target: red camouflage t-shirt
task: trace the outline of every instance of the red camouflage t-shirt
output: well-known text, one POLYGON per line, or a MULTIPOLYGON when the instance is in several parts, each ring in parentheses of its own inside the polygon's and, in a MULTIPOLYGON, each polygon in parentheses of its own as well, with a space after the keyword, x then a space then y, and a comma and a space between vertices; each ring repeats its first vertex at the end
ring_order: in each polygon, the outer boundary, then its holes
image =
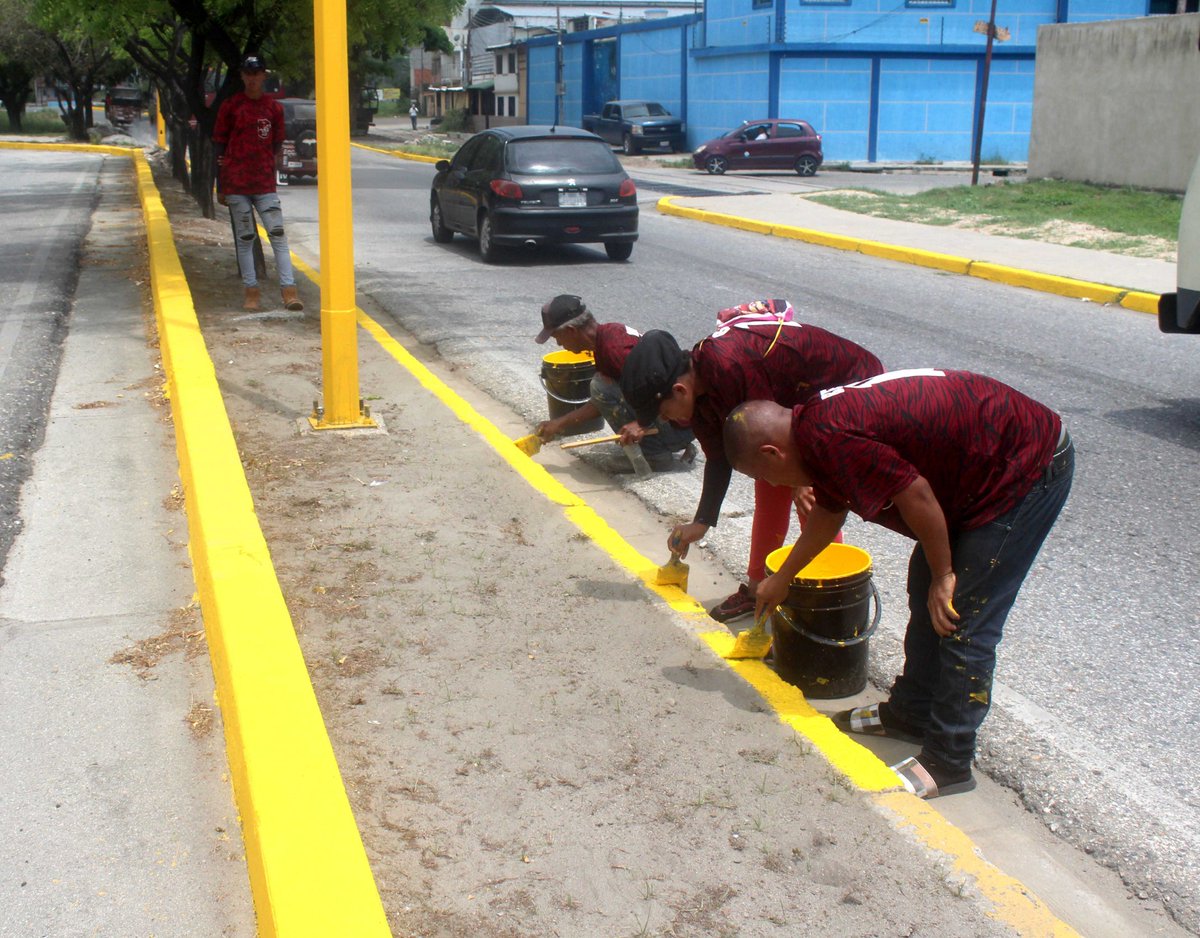
POLYGON ((594 355, 597 372, 615 382, 619 382, 626 359, 633 348, 641 338, 641 332, 619 323, 604 323, 597 326, 594 355))
POLYGON ((1062 429, 1061 419, 1049 408, 995 379, 964 371, 914 369, 888 373, 845 387, 829 389, 793 410, 792 429, 801 457, 810 472, 818 504, 832 511, 846 510, 912 536, 891 506, 892 499, 921 475, 929 482, 952 532, 976 529, 1013 508, 1028 492, 1048 464, 1062 429))
POLYGON ((275 149, 282 144, 285 132, 282 107, 275 99, 264 96, 254 100, 239 91, 220 105, 212 140, 225 145, 224 164, 220 171, 221 191, 226 194, 256 195, 276 192, 275 149))
POLYGON ((772 400, 786 408, 802 403, 819 390, 871 377, 884 371, 878 357, 857 344, 818 327, 793 321, 742 326, 723 327, 696 345, 692 352, 692 367, 704 384, 704 393, 697 398, 691 426, 708 459, 724 458, 723 439, 724 420, 735 407, 749 400, 772 400))

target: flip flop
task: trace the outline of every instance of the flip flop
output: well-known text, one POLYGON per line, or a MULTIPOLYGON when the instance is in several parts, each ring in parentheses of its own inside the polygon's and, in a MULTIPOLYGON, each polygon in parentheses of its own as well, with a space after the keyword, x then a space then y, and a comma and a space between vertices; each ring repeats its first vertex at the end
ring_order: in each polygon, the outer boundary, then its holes
POLYGON ((940 786, 926 768, 914 757, 910 757, 890 767, 897 775, 907 791, 925 800, 973 790, 976 786, 976 781, 971 773, 964 779, 940 786))
POLYGON ((923 743, 923 735, 895 726, 887 725, 882 721, 879 702, 833 714, 831 718, 835 725, 844 732, 861 735, 869 735, 890 738, 912 743, 923 743))

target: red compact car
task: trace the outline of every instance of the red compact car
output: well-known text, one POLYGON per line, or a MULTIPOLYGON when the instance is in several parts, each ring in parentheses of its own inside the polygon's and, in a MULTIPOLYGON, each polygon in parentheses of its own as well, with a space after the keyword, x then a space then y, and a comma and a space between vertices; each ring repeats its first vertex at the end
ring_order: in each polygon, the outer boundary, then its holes
POLYGON ((791 169, 802 176, 813 176, 823 161, 821 138, 807 121, 790 119, 764 119, 744 122, 741 126, 702 145, 693 152, 694 165, 712 174, 721 174, 729 170, 791 169))

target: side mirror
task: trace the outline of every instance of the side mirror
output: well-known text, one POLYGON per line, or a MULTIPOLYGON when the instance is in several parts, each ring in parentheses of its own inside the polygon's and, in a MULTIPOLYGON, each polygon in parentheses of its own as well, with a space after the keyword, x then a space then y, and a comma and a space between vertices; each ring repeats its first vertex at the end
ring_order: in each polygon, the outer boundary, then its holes
POLYGON ((440 173, 448 171, 450 167, 450 163, 448 160, 442 159, 435 164, 435 170, 440 173))

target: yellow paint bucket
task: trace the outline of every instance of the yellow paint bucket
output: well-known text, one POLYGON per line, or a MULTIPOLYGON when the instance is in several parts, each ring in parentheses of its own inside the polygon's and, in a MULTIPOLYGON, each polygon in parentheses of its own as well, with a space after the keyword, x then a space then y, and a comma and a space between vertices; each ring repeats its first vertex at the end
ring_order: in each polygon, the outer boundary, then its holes
MULTIPOLYGON (((577 409, 590 400, 590 383, 596 372, 594 358, 590 352, 576 353, 563 350, 546 354, 543 358, 541 377, 542 384, 546 392, 550 419, 557 419, 577 409)), ((604 419, 599 416, 592 420, 572 427, 567 435, 597 432, 604 428, 604 419)))
MULTIPOLYGON (((786 599, 772 617, 774 665, 780 677, 798 687, 809 698, 820 699, 843 697, 858 693, 866 686, 869 640, 880 621, 881 610, 878 593, 872 581, 872 563, 869 553, 852 545, 832 543, 795 576, 786 599), (874 617, 869 613, 874 598, 874 617)), ((765 561, 768 572, 778 572, 790 552, 790 546, 772 552, 765 561)))

